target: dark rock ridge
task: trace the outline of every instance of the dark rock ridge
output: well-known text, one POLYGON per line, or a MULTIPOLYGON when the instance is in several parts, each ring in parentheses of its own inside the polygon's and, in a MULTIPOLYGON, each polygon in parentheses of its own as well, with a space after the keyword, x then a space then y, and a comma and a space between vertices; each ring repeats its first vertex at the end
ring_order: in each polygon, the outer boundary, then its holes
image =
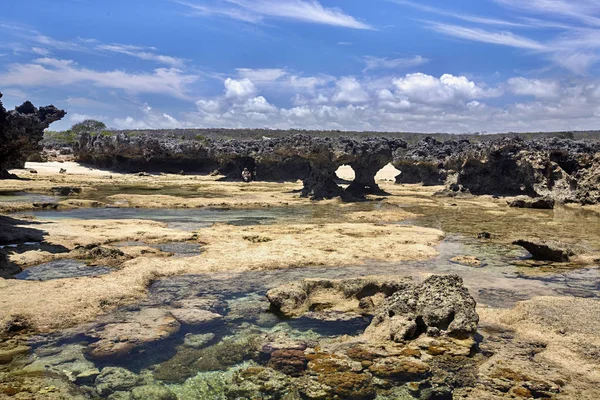
POLYGON ((396 179, 397 183, 421 183, 425 185, 446 185, 450 192, 469 192, 475 195, 485 195, 545 197, 558 202, 598 203, 600 199, 600 142, 553 138, 526 140, 510 137, 472 142, 466 139, 441 141, 429 136, 410 146, 403 139, 384 137, 358 138, 313 136, 304 134, 257 139, 232 139, 226 140, 158 132, 118 132, 81 135, 74 147, 75 156, 80 161, 104 167, 133 171, 192 171, 209 173, 216 170, 227 179, 240 180, 242 169, 247 168, 256 173, 256 179, 270 181, 292 181, 300 179, 304 181, 303 195, 315 199, 338 197, 359 198, 369 194, 384 194, 375 181, 374 176, 383 167, 390 162, 402 172, 396 179), (350 165, 357 176, 345 191, 337 185, 335 171, 340 165, 350 165))
POLYGON ((304 181, 303 196, 319 199, 338 197, 361 197, 367 194, 383 193, 375 182, 375 174, 393 159, 393 152, 399 148, 407 148, 407 143, 400 139, 372 138, 361 140, 342 138, 320 138, 300 134, 289 137, 257 140, 224 140, 200 138, 196 139, 155 135, 132 135, 121 132, 114 135, 96 134, 83 134, 73 148, 78 161, 105 167, 129 170, 191 171, 208 172, 216 169, 228 179, 239 179, 244 168, 255 171, 257 179, 269 181, 292 181, 300 179, 304 181), (353 166, 357 177, 346 191, 337 185, 335 173, 338 167, 345 164, 353 166))
POLYGON ((600 202, 600 141, 578 141, 557 138, 528 140, 513 137, 481 142, 470 142, 466 140, 440 142, 432 138, 424 138, 416 146, 396 151, 393 164, 404 173, 397 178, 398 183, 424 183, 425 185, 446 184, 448 190, 455 192, 469 192, 475 195, 486 195, 543 197, 550 200, 562 203, 573 202, 584 204, 595 204, 600 202))
POLYGON ((6 170, 13 168, 23 168, 27 158, 33 154, 39 153, 42 149, 39 143, 43 138, 43 132, 50 124, 63 118, 67 112, 58 109, 52 105, 45 107, 36 108, 31 102, 27 101, 13 110, 9 111, 5 109, 0 100, 0 179, 13 178, 6 170))

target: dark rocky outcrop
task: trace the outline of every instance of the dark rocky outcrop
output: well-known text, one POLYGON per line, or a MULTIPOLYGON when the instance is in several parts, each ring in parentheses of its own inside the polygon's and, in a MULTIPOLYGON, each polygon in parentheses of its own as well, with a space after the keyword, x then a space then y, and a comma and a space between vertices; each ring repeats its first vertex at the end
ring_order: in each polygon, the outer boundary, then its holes
POLYGON ((448 189, 447 193, 455 192, 481 195, 518 196, 523 195, 534 198, 540 197, 562 203, 573 202, 584 204, 596 204, 600 199, 600 141, 579 141, 558 138, 526 140, 516 137, 505 137, 500 139, 472 142, 465 140, 440 142, 432 138, 424 138, 417 145, 395 152, 393 165, 403 172, 397 179, 398 183, 420 183, 431 185, 445 183, 448 189))
POLYGON ((216 171, 228 180, 240 180, 243 169, 247 168, 255 173, 255 179, 267 181, 304 181, 302 195, 315 199, 340 197, 352 200, 361 198, 368 194, 384 194, 375 181, 375 174, 389 162, 402 172, 396 179, 397 183, 421 183, 425 185, 446 185, 449 192, 483 195, 546 197, 559 202, 597 203, 600 199, 600 143, 559 138, 526 140, 514 136, 495 139, 480 138, 476 141, 462 140, 439 141, 432 137, 425 137, 413 146, 400 139, 385 137, 360 138, 328 137, 304 134, 257 139, 223 139, 201 136, 194 137, 184 132, 172 133, 156 131, 152 132, 111 132, 82 134, 74 147, 75 157, 80 161, 104 167, 133 171, 158 171, 173 172, 184 171, 209 172, 216 171), (354 169, 356 177, 345 191, 336 183, 335 170, 342 165, 349 165, 354 169))
POLYGON ((83 133, 74 147, 75 155, 79 161, 104 167, 135 171, 143 170, 208 172, 216 170, 228 180, 239 180, 244 167, 254 171, 256 179, 266 181, 287 181, 304 180, 302 195, 314 199, 326 199, 335 197, 360 198, 367 194, 383 194, 374 179, 377 172, 392 160, 394 151, 408 145, 401 139, 372 138, 361 140, 343 138, 325 138, 299 134, 282 138, 254 140, 227 140, 181 137, 157 134, 133 135, 122 132, 113 135, 83 133), (345 164, 352 166, 356 173, 356 179, 345 192, 336 182, 336 169, 345 164))
POLYGON ((555 241, 528 239, 520 239, 513 242, 513 244, 518 245, 526 249, 531 254, 533 259, 538 260, 560 262, 565 262, 569 261, 571 257, 575 255, 574 251, 566 244, 555 241))
POLYGON ((0 179, 16 178, 6 171, 12 168, 23 168, 25 162, 30 155, 40 152, 42 149, 39 143, 43 138, 43 132, 50 124, 63 118, 67 113, 51 105, 46 107, 37 108, 28 101, 8 112, 0 101, 0 179))

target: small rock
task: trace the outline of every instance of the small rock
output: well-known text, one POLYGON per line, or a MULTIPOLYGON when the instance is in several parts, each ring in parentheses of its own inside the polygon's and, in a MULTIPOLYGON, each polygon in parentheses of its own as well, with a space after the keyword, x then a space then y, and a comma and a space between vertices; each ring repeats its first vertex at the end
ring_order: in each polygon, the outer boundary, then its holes
POLYGON ((210 311, 199 309, 189 309, 184 308, 180 309, 176 309, 170 310, 171 313, 180 323, 190 325, 196 325, 209 324, 221 320, 223 317, 219 314, 210 311))
POLYGON ((94 369, 89 369, 82 372, 75 376, 75 383, 79 385, 92 385, 97 377, 100 373, 100 371, 96 368, 92 368, 94 369))
POLYGON ((459 264, 476 268, 479 268, 483 266, 481 262, 481 260, 476 257, 472 256, 457 256, 450 259, 451 262, 459 264))
POLYGON ((102 396, 107 396, 115 392, 122 391, 128 391, 137 385, 141 378, 136 374, 126 369, 118 367, 105 367, 97 377, 95 381, 96 391, 102 396))
POLYGON ((164 386, 158 385, 147 385, 145 386, 135 387, 131 392, 131 400, 177 400, 177 397, 171 390, 164 386))
POLYGON ((478 233, 477 238, 480 239, 491 239, 492 236, 490 232, 485 231, 483 232, 478 233))
POLYGON ((189 333, 185 335, 183 346, 191 348, 199 349, 204 347, 210 343, 215 337, 215 333, 197 334, 193 334, 189 333))

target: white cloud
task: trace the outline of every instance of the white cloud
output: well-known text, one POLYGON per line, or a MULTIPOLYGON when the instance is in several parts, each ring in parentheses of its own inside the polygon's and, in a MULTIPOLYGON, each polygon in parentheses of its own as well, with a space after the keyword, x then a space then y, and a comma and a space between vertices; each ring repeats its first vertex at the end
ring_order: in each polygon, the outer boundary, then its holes
POLYGON ((332 98, 333 101, 337 103, 363 103, 369 101, 369 95, 363 88, 356 78, 352 77, 344 77, 339 79, 336 83, 336 89, 335 93, 332 98))
POLYGON ((249 97, 256 93, 256 89, 252 81, 246 78, 240 80, 236 80, 229 78, 227 78, 224 83, 225 89, 225 98, 244 98, 249 97))
POLYGON ((174 0, 172 1, 190 7, 196 14, 205 16, 216 15, 251 23, 261 23, 265 18, 284 19, 301 22, 319 24, 363 30, 373 28, 338 9, 325 7, 316 0, 305 1, 301 0, 223 0, 229 5, 223 6, 213 1, 211 5, 199 4, 187 1, 174 0))
POLYGON ((560 92, 560 85, 554 81, 546 81, 534 79, 529 79, 521 77, 515 77, 508 80, 509 87, 512 92, 518 95, 531 96, 542 99, 550 99, 558 97, 560 92))
POLYGON ((156 54, 139 47, 135 46, 115 44, 110 45, 100 45, 96 46, 96 49, 115 53, 124 54, 144 60, 153 61, 175 67, 181 67, 184 63, 182 59, 164 55, 156 54))
POLYGON ((185 99, 189 98, 188 93, 188 86, 197 80, 197 76, 184 74, 181 70, 172 68, 159 68, 150 73, 128 73, 120 70, 108 71, 98 71, 84 68, 79 66, 72 60, 63 60, 51 58, 41 58, 29 64, 13 64, 8 66, 8 71, 0 74, 0 84, 22 87, 59 87, 77 84, 90 83, 96 86, 105 88, 120 89, 133 93, 156 93, 185 99))
POLYGON ((214 100, 206 100, 202 99, 197 101, 196 100, 196 105, 199 110, 203 112, 211 113, 215 113, 219 112, 221 108, 221 104, 218 101, 214 100))
POLYGON ((525 49, 542 51, 549 50, 548 46, 535 40, 522 36, 514 34, 508 31, 492 31, 476 28, 472 28, 455 25, 430 22, 429 25, 431 29, 440 33, 459 38, 480 42, 501 45, 518 48, 525 49))
POLYGON ((365 56, 363 59, 366 65, 366 67, 363 72, 370 70, 377 69, 404 69, 416 67, 427 63, 429 60, 419 55, 413 57, 407 58, 397 58, 393 59, 385 58, 381 58, 370 56, 365 56))
POLYGON ((259 96, 248 100, 244 103, 242 107, 245 112, 250 113, 258 113, 265 114, 274 113, 278 111, 277 107, 271 105, 263 96, 259 96))
POLYGON ((82 122, 86 120, 91 120, 104 121, 108 120, 106 116, 102 116, 83 114, 76 113, 74 114, 69 114, 69 121, 74 124, 82 122))
POLYGON ((393 83, 397 90, 395 94, 403 96, 409 101, 432 105, 443 104, 456 104, 466 100, 493 97, 497 96, 501 94, 498 90, 486 90, 463 76, 456 76, 449 74, 445 74, 438 78, 422 73, 407 74, 404 78, 394 79, 393 83))
POLYGON ((39 55, 46 56, 50 55, 51 53, 50 51, 44 48, 36 47, 32 47, 31 50, 34 53, 39 55))
POLYGON ((521 23, 491 18, 483 17, 461 13, 448 11, 432 7, 406 0, 388 0, 399 5, 406 6, 430 13, 446 16, 465 21, 488 25, 492 25, 514 27, 526 27, 527 25, 521 23))

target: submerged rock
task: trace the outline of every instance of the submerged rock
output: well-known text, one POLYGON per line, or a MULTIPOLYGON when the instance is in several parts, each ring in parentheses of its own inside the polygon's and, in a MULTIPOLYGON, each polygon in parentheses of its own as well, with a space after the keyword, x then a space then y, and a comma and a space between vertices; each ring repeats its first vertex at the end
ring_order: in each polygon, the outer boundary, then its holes
POLYGON ((131 392, 130 400, 177 400, 177 396, 168 388, 164 386, 158 385, 146 385, 144 386, 135 387, 131 392))
POLYGON ((476 311, 476 303, 463 284, 462 278, 456 275, 447 276, 431 276, 419 285, 414 285, 396 293, 389 297, 378 311, 370 325, 366 330, 364 336, 370 340, 402 342, 413 339, 424 333, 432 336, 445 335, 461 338, 475 335, 479 318, 476 311))
POLYGON ((95 385, 96 389, 99 395, 103 396, 107 396, 115 392, 124 391, 128 391, 138 385, 141 379, 140 376, 126 369, 118 367, 105 367, 97 377, 96 376, 95 385))
POLYGON ((137 312, 127 313, 122 321, 112 322, 100 327, 87 332, 87 336, 98 339, 98 341, 93 343, 88 346, 88 356, 93 359, 99 359, 116 358, 124 356, 134 349, 167 338, 180 330, 180 324, 176 319, 168 310, 153 308, 147 308, 137 312))
POLYGON ((538 260, 561 262, 567 262, 571 257, 575 255, 574 251, 566 244, 555 241, 547 240, 525 239, 520 239, 513 242, 513 244, 521 246, 531 253, 533 259, 538 260))
POLYGON ((555 203, 554 199, 548 198, 535 198, 521 197, 508 202, 509 207, 521 208, 544 209, 552 209, 555 207, 555 203))

